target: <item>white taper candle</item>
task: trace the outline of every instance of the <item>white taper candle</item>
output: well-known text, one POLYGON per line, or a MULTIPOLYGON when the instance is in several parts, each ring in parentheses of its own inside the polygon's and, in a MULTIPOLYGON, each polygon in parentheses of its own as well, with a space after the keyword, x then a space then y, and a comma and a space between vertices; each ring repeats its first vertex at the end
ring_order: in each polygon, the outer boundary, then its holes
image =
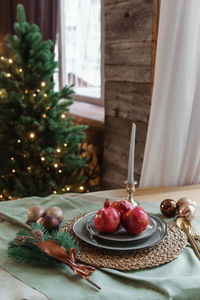
POLYGON ((136 126, 133 122, 132 127, 132 129, 130 145, 129 155, 128 170, 128 184, 134 184, 134 161, 135 145, 135 136, 136 130, 136 126))

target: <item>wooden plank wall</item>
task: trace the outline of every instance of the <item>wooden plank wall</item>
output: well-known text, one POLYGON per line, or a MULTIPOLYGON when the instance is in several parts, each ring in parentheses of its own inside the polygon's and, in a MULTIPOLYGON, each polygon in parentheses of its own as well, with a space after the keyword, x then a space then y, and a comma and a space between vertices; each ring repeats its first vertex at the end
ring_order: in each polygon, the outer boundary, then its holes
POLYGON ((139 181, 141 171, 150 110, 151 96, 151 59, 152 37, 153 15, 153 4, 154 0, 104 0, 105 48, 105 121, 104 144, 104 170, 103 175, 104 187, 110 189, 124 187, 124 182, 127 178, 128 159, 131 130, 131 124, 135 121, 137 128, 136 138, 135 169, 135 179, 139 181))

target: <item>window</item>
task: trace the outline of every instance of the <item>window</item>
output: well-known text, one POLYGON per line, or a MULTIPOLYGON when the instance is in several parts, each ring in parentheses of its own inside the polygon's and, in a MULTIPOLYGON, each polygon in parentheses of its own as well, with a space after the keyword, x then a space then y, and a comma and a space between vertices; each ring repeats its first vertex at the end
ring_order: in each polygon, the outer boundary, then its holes
POLYGON ((98 104, 102 104, 101 95, 101 18, 101 0, 61 0, 60 15, 60 37, 59 47, 57 45, 57 52, 60 47, 59 56, 61 70, 61 76, 59 76, 63 85, 72 85, 75 92, 74 98, 81 101, 92 102, 98 104))

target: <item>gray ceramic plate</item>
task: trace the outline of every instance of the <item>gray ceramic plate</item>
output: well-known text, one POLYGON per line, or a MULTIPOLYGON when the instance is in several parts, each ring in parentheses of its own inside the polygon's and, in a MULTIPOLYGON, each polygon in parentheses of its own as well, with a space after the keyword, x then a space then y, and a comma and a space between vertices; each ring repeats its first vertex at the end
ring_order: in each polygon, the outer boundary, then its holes
POLYGON ((112 241, 108 240, 104 240, 96 237, 88 231, 86 225, 88 221, 94 213, 95 212, 93 212, 86 215, 80 219, 76 222, 75 223, 73 227, 73 230, 77 237, 89 244, 95 246, 99 248, 118 251, 128 251, 142 249, 154 246, 162 241, 166 235, 167 229, 166 223, 160 218, 156 216, 151 215, 151 216, 157 224, 157 227, 154 233, 149 237, 144 239, 132 241, 124 242, 112 241))
POLYGON ((135 235, 129 234, 122 226, 117 232, 110 234, 102 233, 97 230, 94 225, 94 217, 96 213, 95 211, 92 216, 91 216, 86 224, 86 226, 89 232, 95 236, 105 240, 113 241, 126 242, 130 241, 134 241, 146 238, 151 236, 155 231, 157 227, 157 223, 153 217, 149 216, 149 223, 147 227, 144 231, 139 234, 135 235))

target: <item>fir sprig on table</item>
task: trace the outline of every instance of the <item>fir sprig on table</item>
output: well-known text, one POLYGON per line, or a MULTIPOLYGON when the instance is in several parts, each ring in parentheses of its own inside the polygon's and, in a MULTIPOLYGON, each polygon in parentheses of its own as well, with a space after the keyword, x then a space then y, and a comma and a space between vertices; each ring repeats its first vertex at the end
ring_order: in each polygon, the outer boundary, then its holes
POLYGON ((7 254, 8 252, 8 257, 17 262, 22 263, 40 266, 47 266, 51 267, 57 264, 57 260, 43 252, 35 245, 36 242, 41 241, 45 241, 53 239, 56 244, 61 247, 65 249, 68 255, 70 248, 75 248, 77 255, 78 251, 78 246, 72 236, 68 233, 55 231, 50 234, 41 224, 35 223, 31 223, 31 231, 24 229, 20 230, 17 234, 15 239, 9 243, 8 249, 7 254))

